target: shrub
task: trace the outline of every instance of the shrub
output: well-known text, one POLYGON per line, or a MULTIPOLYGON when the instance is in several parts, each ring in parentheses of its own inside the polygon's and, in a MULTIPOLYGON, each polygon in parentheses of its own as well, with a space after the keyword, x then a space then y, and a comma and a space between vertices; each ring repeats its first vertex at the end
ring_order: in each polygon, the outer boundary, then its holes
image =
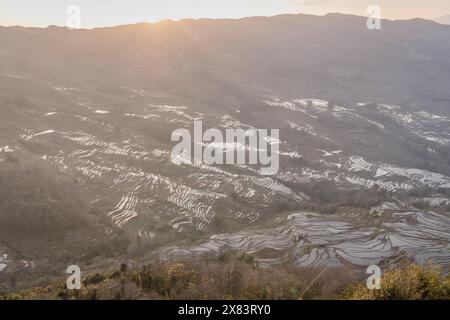
POLYGON ((348 288, 344 294, 344 298, 355 300, 450 300, 450 276, 443 276, 441 269, 428 264, 424 266, 413 264, 396 269, 383 275, 381 281, 381 289, 377 290, 369 290, 364 283, 348 288))
POLYGON ((89 275, 84 279, 83 284, 86 286, 93 284, 97 284, 105 280, 106 278, 103 274, 97 273, 96 274, 90 275, 89 275))

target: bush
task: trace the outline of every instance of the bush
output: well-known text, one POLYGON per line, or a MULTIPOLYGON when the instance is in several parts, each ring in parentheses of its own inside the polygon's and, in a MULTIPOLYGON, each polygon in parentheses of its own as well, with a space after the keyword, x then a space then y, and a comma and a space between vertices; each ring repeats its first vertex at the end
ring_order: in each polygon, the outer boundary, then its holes
POLYGON ((280 266, 275 269, 258 267, 241 261, 240 257, 231 257, 225 262, 210 262, 206 263, 190 262, 168 262, 161 264, 134 266, 124 273, 118 271, 113 274, 94 274, 87 277, 81 290, 68 290, 65 281, 60 281, 51 286, 43 288, 32 288, 1 297, 0 299, 62 299, 67 300, 78 299, 82 300, 91 299, 103 300, 108 299, 126 300, 131 299, 166 299, 189 300, 207 299, 282 300, 299 299, 303 300, 320 299, 359 299, 363 300, 378 299, 390 300, 409 299, 450 299, 450 277, 443 276, 441 270, 430 265, 424 266, 410 265, 385 273, 382 278, 381 290, 369 291, 364 283, 348 288, 348 284, 353 282, 357 275, 343 269, 299 269, 295 267, 280 266))
POLYGON ((364 283, 348 288, 344 294, 345 298, 353 300, 450 300, 450 276, 442 276, 442 269, 429 265, 421 266, 413 264, 388 272, 382 276, 381 283, 381 289, 377 290, 369 290, 364 283))
POLYGON ((97 284, 105 280, 106 280, 106 278, 103 274, 97 273, 96 274, 90 275, 89 275, 84 279, 83 284, 86 286, 93 284, 97 284))

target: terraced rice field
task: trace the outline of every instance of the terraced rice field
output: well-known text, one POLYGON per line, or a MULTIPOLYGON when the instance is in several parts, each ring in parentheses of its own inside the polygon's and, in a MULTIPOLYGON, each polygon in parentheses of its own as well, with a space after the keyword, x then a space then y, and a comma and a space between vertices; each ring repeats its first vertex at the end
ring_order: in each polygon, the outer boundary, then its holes
MULTIPOLYGON (((284 102, 277 98, 263 100, 257 110, 278 110, 277 116, 254 123, 239 112, 207 113, 200 107, 139 101, 129 110, 96 103, 109 98, 79 88, 63 89, 56 85, 54 90, 79 107, 76 111, 44 108, 25 121, 20 133, 0 148, 0 164, 8 154, 33 158, 55 168, 60 175, 72 177, 89 195, 89 203, 94 207, 100 204, 107 210, 101 214, 114 226, 71 236, 71 240, 82 244, 112 241, 119 229, 148 243, 158 243, 160 249, 146 256, 150 259, 167 259, 221 254, 228 251, 246 252, 254 255, 262 265, 272 265, 290 261, 299 266, 340 265, 359 266, 384 263, 411 256, 422 262, 430 258, 449 265, 449 216, 442 207, 450 202, 448 198, 431 194, 423 200, 439 211, 422 211, 414 207, 414 201, 395 199, 396 191, 410 192, 421 188, 450 189, 450 177, 443 173, 392 163, 377 155, 355 147, 359 143, 370 143, 365 137, 371 135, 386 144, 407 139, 393 134, 379 122, 378 116, 387 116, 404 130, 428 143, 425 151, 433 156, 436 144, 450 145, 448 126, 449 119, 422 111, 405 111, 399 106, 379 105, 375 116, 366 114, 363 103, 339 107, 320 99, 296 99, 284 102), (209 127, 250 129, 263 126, 268 128, 281 126, 280 149, 281 168, 275 176, 259 176, 257 167, 246 165, 209 166, 204 164, 189 165, 173 163, 170 158, 171 147, 170 134, 176 128, 191 128, 193 121, 201 118, 209 127), (337 190, 384 190, 390 200, 364 210, 350 208, 333 215, 296 209, 310 205, 312 200, 307 187, 324 181, 337 190), (203 243, 193 246, 184 244, 182 240, 197 231, 208 237, 203 243), (232 226, 233 232, 220 233, 220 221, 232 226), (159 243, 171 230, 177 234, 169 243, 159 243), (340 129, 329 131, 330 123, 340 129)), ((126 89, 127 94, 132 91, 131 99, 159 99, 140 90, 126 89)), ((241 148, 236 143, 223 147, 224 152, 241 148)), ((2 268, 6 268, 6 258, 2 258, 2 268)))

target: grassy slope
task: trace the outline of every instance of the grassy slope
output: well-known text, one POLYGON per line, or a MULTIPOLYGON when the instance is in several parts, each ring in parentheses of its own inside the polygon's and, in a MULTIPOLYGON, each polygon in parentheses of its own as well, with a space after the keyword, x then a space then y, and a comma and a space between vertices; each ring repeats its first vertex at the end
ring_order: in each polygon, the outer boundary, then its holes
POLYGON ((65 281, 61 281, 51 286, 29 289, 5 296, 2 299, 81 299, 85 300, 100 299, 258 299, 266 300, 279 299, 285 300, 310 299, 339 299, 366 300, 379 299, 386 300, 399 299, 403 300, 418 299, 450 299, 450 276, 442 276, 442 270, 431 265, 421 266, 411 264, 388 271, 382 276, 382 290, 371 291, 366 288, 365 281, 357 280, 354 274, 340 270, 332 269, 322 273, 321 270, 303 270, 287 267, 278 267, 276 271, 258 267, 250 256, 229 257, 223 261, 205 261, 200 263, 186 262, 176 262, 159 265, 149 265, 131 268, 123 264, 119 270, 105 273, 95 273, 84 276, 82 290, 67 290, 65 281))

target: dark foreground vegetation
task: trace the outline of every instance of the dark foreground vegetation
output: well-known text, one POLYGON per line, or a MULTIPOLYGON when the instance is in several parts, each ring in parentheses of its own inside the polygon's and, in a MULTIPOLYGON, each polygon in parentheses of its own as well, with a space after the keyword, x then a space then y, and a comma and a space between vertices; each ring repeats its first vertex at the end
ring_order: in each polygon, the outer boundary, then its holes
POLYGON ((237 257, 229 258, 225 261, 203 262, 174 262, 162 264, 151 264, 140 266, 130 266, 123 263, 117 271, 87 274, 83 276, 81 290, 68 290, 63 280, 46 287, 33 288, 0 297, 4 300, 34 300, 38 299, 85 300, 113 299, 118 300, 154 299, 158 300, 177 299, 245 299, 278 300, 344 299, 357 300, 450 300, 450 276, 443 275, 443 270, 432 265, 405 264, 383 273, 381 290, 367 290, 365 275, 339 269, 305 270, 289 267, 280 267, 273 269, 259 267, 250 256, 244 255, 237 257))

